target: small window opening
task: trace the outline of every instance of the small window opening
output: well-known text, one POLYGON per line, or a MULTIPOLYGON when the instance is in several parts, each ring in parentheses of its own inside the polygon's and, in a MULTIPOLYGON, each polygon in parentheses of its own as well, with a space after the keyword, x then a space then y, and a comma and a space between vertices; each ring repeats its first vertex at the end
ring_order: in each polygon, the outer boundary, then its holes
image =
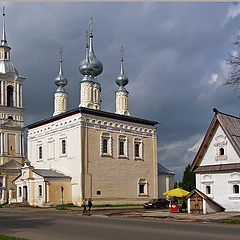
POLYGON ((39 159, 42 159, 42 146, 40 146, 39 149, 39 159))
POLYGON ((139 184, 139 194, 144 194, 144 185, 146 184, 139 184))
POLYGON ((102 144, 102 149, 103 153, 108 153, 108 146, 107 146, 108 144, 108 140, 107 139, 103 139, 102 144))
POLYGON ((125 142, 121 141, 119 143, 119 155, 124 155, 124 143, 125 142))
POLYGON ((233 193, 238 194, 239 192, 239 185, 233 185, 233 193))
POLYGON ((39 192, 39 197, 42 197, 42 185, 40 185, 38 186, 39 192))
POLYGON ((13 107, 13 86, 8 86, 7 89, 7 106, 12 107, 13 107))
POLYGON ((219 155, 222 155, 220 156, 224 155, 224 150, 225 149, 221 148, 219 150, 219 155))
POLYGON ((101 191, 98 190, 97 193, 97 195, 101 195, 101 191))
POLYGON ((206 194, 211 194, 211 187, 210 186, 206 186, 206 194))
POLYGON ((66 154, 66 140, 62 140, 62 154, 66 154))
POLYGON ((19 187, 19 197, 23 196, 22 195, 22 189, 23 188, 19 187))
POLYGON ((9 120, 13 120, 13 117, 11 116, 8 117, 9 120))
POLYGON ((135 145, 135 157, 140 157, 139 148, 140 150, 140 146, 137 142, 135 145))
POLYGON ((13 150, 13 146, 10 146, 10 149, 13 150))
POLYGON ((6 51, 5 53, 5 59, 9 58, 8 57, 8 55, 6 51))

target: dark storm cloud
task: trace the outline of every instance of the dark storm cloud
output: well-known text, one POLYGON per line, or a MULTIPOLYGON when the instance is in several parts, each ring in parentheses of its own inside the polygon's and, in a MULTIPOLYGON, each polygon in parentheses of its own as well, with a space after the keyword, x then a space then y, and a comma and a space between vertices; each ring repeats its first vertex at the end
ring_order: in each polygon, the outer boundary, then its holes
POLYGON ((240 13, 239 6, 228 3, 98 3, 27 3, 6 3, 7 19, 7 36, 9 44, 12 48, 12 60, 19 72, 27 78, 24 85, 24 104, 27 110, 25 116, 26 124, 33 122, 51 115, 53 111, 53 94, 56 89, 54 79, 58 72, 58 50, 61 45, 64 49, 64 73, 70 82, 66 88, 69 94, 69 109, 77 107, 79 103, 79 81, 82 77, 78 70, 78 65, 84 54, 85 32, 91 15, 94 19, 94 43, 96 55, 104 63, 104 72, 98 77, 103 89, 101 95, 103 101, 102 110, 114 111, 114 94, 117 87, 114 82, 119 72, 119 50, 122 44, 126 49, 125 58, 125 69, 130 81, 127 87, 129 91, 130 112, 134 116, 156 120, 161 123, 158 129, 159 143, 159 161, 177 173, 177 178, 181 177, 181 172, 186 165, 192 161, 195 153, 192 148, 206 131, 209 123, 213 115, 212 108, 216 107, 223 111, 233 114, 238 115, 239 109, 237 94, 234 90, 222 85, 229 70, 225 63, 225 59, 231 48, 233 36, 239 29, 240 13))

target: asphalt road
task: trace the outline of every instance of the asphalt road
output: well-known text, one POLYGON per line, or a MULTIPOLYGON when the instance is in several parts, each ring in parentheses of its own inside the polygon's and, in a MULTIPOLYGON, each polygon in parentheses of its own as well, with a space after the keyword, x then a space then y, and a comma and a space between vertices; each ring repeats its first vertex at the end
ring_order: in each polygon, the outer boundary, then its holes
POLYGON ((239 240, 240 232, 240 225, 219 224, 207 223, 209 224, 200 223, 166 222, 149 219, 121 218, 101 216, 94 216, 70 215, 62 213, 58 214, 52 214, 48 212, 41 211, 43 212, 26 209, 0 209, 0 232, 5 234, 27 238, 33 240, 62 240, 60 239, 69 240, 111 240, 135 240, 153 240, 157 239, 164 240, 221 240, 239 240))

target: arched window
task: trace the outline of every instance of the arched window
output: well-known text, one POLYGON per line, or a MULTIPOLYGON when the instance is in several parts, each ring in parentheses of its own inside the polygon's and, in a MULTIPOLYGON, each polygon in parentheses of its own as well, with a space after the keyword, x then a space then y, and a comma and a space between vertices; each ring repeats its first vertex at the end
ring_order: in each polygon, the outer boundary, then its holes
POLYGON ((107 139, 103 139, 102 144, 102 153, 108 153, 108 140, 107 139))
POLYGON ((12 107, 13 105, 13 90, 14 90, 13 86, 9 86, 11 85, 7 86, 7 106, 12 107))
POLYGON ((13 120, 13 117, 11 116, 8 117, 9 120, 13 120))
POLYGON ((62 140, 62 154, 66 154, 66 140, 62 140))
POLYGON ((239 192, 239 185, 233 185, 233 193, 238 194, 239 192))
POLYGON ((222 155, 220 156, 224 155, 224 148, 220 148, 219 151, 219 155, 222 155))
POLYGON ((42 146, 39 146, 39 159, 42 159, 42 146))
POLYGON ((140 150, 139 152, 140 148, 140 144, 139 143, 135 143, 135 157, 140 157, 140 150))
POLYGON ((145 179, 141 178, 140 180, 139 178, 138 185, 138 191, 139 195, 147 195, 148 193, 147 181, 145 179))
POLYGON ((119 155, 124 155, 124 143, 125 142, 121 141, 119 143, 119 155))
POLYGON ((206 194, 211 194, 211 186, 206 186, 206 194))

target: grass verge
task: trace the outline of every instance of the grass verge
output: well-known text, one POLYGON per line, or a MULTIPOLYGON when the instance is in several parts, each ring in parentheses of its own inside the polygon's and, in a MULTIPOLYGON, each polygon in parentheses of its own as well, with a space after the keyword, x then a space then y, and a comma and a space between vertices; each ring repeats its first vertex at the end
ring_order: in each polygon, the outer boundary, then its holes
POLYGON ((230 219, 232 220, 227 220, 224 222, 231 224, 240 224, 240 220, 236 220, 230 219))
POLYGON ((14 237, 0 234, 0 240, 27 240, 29 239, 14 237))
POLYGON ((65 204, 56 206, 56 209, 59 210, 69 210, 71 208, 80 207, 78 206, 77 206, 71 203, 67 203, 69 204, 65 204))

